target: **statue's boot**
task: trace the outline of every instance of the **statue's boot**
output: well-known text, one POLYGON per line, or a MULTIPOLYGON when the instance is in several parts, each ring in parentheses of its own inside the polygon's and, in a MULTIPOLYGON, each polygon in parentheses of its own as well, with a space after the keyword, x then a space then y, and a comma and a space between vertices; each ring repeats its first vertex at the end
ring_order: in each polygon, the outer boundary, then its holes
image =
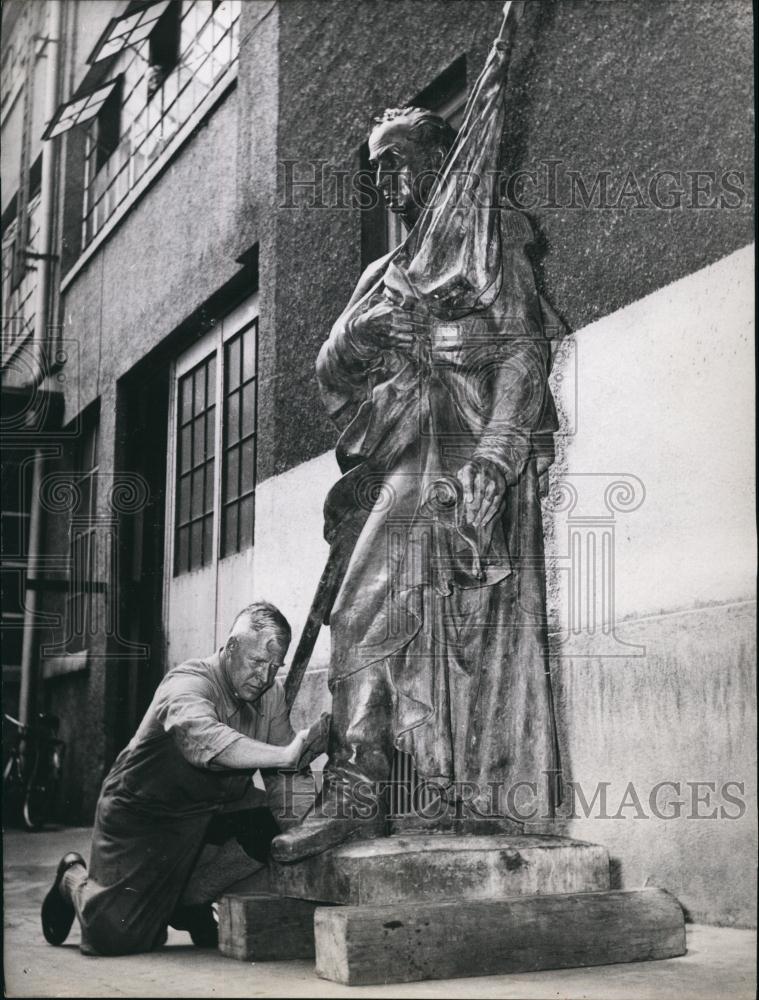
POLYGON ((386 784, 390 775, 393 753, 392 702, 385 662, 369 666, 332 683, 332 717, 329 745, 330 762, 324 772, 323 788, 315 803, 299 824, 277 836, 271 844, 271 856, 279 863, 293 863, 339 845, 349 839, 381 837, 386 834, 386 784))

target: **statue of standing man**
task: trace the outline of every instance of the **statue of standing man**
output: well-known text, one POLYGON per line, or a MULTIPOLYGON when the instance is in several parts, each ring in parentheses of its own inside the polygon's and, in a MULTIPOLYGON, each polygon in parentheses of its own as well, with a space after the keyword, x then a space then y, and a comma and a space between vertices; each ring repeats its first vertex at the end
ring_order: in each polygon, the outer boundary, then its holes
MULTIPOLYGON (((472 198, 446 205, 440 182, 457 135, 441 117, 421 108, 386 110, 370 132, 369 149, 376 182, 390 210, 400 216, 408 235, 404 244, 368 267, 318 355, 317 375, 323 400, 340 433, 336 454, 343 474, 325 502, 326 537, 351 553, 330 615, 332 720, 328 766, 320 799, 303 821, 274 840, 272 854, 280 862, 295 862, 358 836, 381 836, 386 828, 384 796, 396 748, 412 754, 419 777, 468 812, 525 819, 524 802, 535 817, 553 816, 558 758, 548 662, 541 481, 552 460, 556 412, 548 383, 552 351, 545 329, 558 321, 538 292, 525 248, 532 238, 531 226, 518 211, 472 198), (438 227, 444 242, 432 250, 424 243, 438 227), (415 285, 438 289, 428 296, 411 294, 415 285)), ((490 58, 505 63, 509 42, 499 37, 490 58)))

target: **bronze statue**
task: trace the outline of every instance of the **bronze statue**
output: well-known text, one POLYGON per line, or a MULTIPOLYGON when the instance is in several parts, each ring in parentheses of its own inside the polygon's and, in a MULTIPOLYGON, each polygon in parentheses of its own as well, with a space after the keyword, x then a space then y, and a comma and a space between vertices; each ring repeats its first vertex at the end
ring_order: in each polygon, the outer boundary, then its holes
POLYGON ((272 854, 280 862, 294 862, 355 836, 379 836, 385 832, 382 785, 389 780, 395 747, 412 754, 419 775, 467 813, 520 817, 518 790, 531 792, 531 809, 542 818, 553 815, 558 760, 548 664, 540 482, 552 458, 556 411, 547 383, 552 355, 545 328, 559 322, 538 292, 525 248, 533 234, 525 216, 498 203, 498 184, 484 176, 482 150, 501 141, 505 72, 514 31, 508 16, 466 113, 461 142, 441 117, 420 108, 391 109, 375 122, 368 144, 378 187, 409 233, 403 245, 368 267, 318 355, 317 374, 323 400, 341 434, 336 451, 343 475, 325 502, 326 538, 346 555, 344 574, 330 615, 332 719, 329 756, 321 797, 302 823, 275 839, 272 854), (470 168, 456 191, 454 163, 470 168))

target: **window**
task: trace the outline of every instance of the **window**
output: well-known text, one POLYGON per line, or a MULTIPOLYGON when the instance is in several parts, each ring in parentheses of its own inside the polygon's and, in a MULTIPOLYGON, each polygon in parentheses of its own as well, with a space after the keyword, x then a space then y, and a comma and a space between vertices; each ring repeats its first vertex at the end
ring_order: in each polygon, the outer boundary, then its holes
MULTIPOLYGON (((16 344, 33 333, 36 306, 37 278, 37 267, 31 259, 23 258, 23 265, 19 270, 14 263, 17 257, 18 220, 14 217, 5 228, 2 235, 2 343, 4 352, 14 348, 16 344)), ((40 192, 30 198, 27 209, 28 226, 27 241, 27 251, 34 252, 38 241, 40 226, 40 192)))
POLYGON ((33 454, 9 448, 4 449, 0 482, 2 494, 1 536, 0 553, 2 558, 1 593, 2 616, 1 620, 3 653, 3 680, 8 681, 16 680, 20 671, 24 616, 24 596, 25 576, 28 556, 29 514, 31 498, 33 454))
POLYGON ((180 379, 178 387, 179 406, 177 472, 177 506, 175 552, 175 575, 207 565, 213 558, 214 483, 216 396, 216 353, 213 353, 180 379))
POLYGON ((155 4, 129 17, 140 20, 137 29, 113 34, 95 50, 115 57, 112 73, 121 77, 118 120, 112 109, 102 111, 106 118, 101 128, 100 113, 90 129, 86 154, 83 245, 87 246, 237 59, 239 46, 238 25, 242 0, 174 0, 167 4, 155 4))
POLYGON ((98 461, 98 422, 96 418, 89 418, 85 422, 80 440, 77 446, 75 459, 77 502, 70 521, 70 579, 66 618, 67 651, 71 653, 87 650, 90 638, 97 632, 97 619, 94 600, 98 573, 96 512, 98 461))
POLYGON ((121 88, 119 79, 119 84, 112 88, 97 114, 94 121, 93 130, 94 155, 93 159, 96 171, 100 171, 117 148, 119 143, 121 112, 121 88))
POLYGON ((256 441, 256 357, 257 323, 237 335, 224 345, 224 460, 222 510, 222 557, 237 552, 253 544, 256 441))
POLYGON ((173 578, 204 569, 251 548, 254 540, 254 510, 256 475, 257 340, 258 322, 249 303, 239 307, 176 361, 173 448, 175 490, 171 531, 173 538, 173 578))
POLYGON ((148 101, 160 89, 165 79, 178 63, 180 38, 180 3, 176 0, 172 0, 157 22, 149 37, 149 70, 147 91, 148 101))

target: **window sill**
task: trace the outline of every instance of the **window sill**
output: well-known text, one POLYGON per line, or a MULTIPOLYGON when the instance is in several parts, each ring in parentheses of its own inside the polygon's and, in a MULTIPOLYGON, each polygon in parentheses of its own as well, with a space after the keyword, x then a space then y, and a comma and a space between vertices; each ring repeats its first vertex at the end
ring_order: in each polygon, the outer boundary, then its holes
POLYGON ((235 62, 223 75, 168 144, 98 233, 82 252, 60 283, 60 292, 64 293, 88 264, 101 247, 110 237, 126 216, 165 170, 184 145, 191 139, 196 129, 236 84, 239 64, 235 62))
POLYGON ((43 681, 88 670, 88 650, 77 653, 65 654, 60 656, 48 658, 43 661, 42 668, 43 681))

